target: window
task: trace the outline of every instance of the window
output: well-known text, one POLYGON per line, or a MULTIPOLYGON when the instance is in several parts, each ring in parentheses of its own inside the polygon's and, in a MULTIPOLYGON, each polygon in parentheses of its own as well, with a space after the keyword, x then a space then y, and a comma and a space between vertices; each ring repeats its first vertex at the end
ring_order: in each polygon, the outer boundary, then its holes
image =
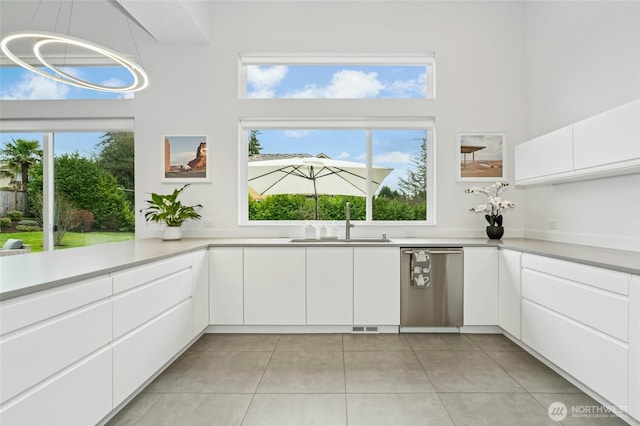
POLYGON ((240 56, 240 98, 287 99, 303 98, 310 99, 360 99, 364 98, 391 99, 404 99, 411 98, 428 99, 435 98, 435 63, 433 54, 409 56, 382 56, 378 57, 358 56, 343 57, 329 56, 297 56, 293 57, 250 55, 240 56))
MULTIPOLYGON (((99 132, 89 131, 70 132, 66 131, 32 133, 18 132, 0 134, 0 216, 12 216, 9 212, 20 211, 20 219, 11 221, 0 235, 0 243, 9 238, 20 239, 31 246, 32 251, 78 247, 134 238, 134 186, 133 133, 129 131, 107 130, 99 132), (22 172, 21 163, 26 163, 26 180, 22 172)), ((105 124, 123 128, 129 127, 128 123, 106 123, 73 123, 62 120, 56 124, 61 128, 84 128, 105 124)), ((52 124, 40 123, 44 126, 52 124)))
POLYGON ((241 125, 241 147, 242 199, 247 202, 241 208, 241 223, 262 223, 272 221, 345 220, 345 202, 351 202, 351 219, 369 223, 419 221, 425 224, 434 224, 433 192, 434 138, 433 119, 398 119, 284 120, 242 120, 241 125))
MULTIPOLYGON (((132 98, 134 93, 103 92, 76 87, 58 82, 16 66, 0 66, 0 79, 2 83, 0 91, 0 100, 35 100, 54 99, 58 100, 69 99, 117 99, 132 98)), ((60 68, 65 72, 85 80, 109 86, 119 87, 130 84, 132 80, 130 73, 122 67, 106 66, 77 66, 60 68)))

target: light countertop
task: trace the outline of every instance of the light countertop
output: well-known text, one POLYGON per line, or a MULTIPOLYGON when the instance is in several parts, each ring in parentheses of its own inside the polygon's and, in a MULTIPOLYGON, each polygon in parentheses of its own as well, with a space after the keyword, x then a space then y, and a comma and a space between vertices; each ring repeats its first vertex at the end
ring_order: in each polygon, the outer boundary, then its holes
POLYGON ((485 239, 437 238, 391 238, 391 242, 385 243, 353 242, 291 243, 289 238, 209 238, 205 239, 184 239, 180 241, 162 241, 158 239, 147 239, 105 244, 81 248, 4 257, 0 258, 0 301, 87 279, 176 255, 218 246, 223 247, 299 247, 312 246, 321 247, 344 246, 440 247, 448 246, 457 247, 498 247, 547 256, 556 258, 640 275, 640 252, 627 251, 528 239, 507 239, 499 241, 485 239))

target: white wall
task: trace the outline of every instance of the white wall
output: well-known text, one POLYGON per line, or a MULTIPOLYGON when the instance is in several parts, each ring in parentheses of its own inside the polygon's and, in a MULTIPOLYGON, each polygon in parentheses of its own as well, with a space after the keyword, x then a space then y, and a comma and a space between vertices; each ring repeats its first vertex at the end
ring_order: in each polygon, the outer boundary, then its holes
MULTIPOLYGON (((585 2, 549 2, 526 2, 525 111, 525 138, 529 139, 570 124, 640 97, 640 2, 589 1, 585 2)), ((544 185, 524 190, 525 236, 550 240, 640 251, 640 174, 556 185, 544 185), (549 221, 557 222, 557 230, 548 230, 549 221)))
MULTIPOLYGON (((484 236, 485 218, 467 211, 481 201, 462 192, 470 183, 457 182, 458 147, 455 133, 463 131, 502 131, 507 133, 507 178, 513 183, 513 144, 523 141, 524 57, 524 4, 518 2, 216 2, 213 7, 211 44, 195 46, 158 45, 148 42, 143 51, 144 65, 151 77, 151 87, 136 97, 136 170, 137 204, 142 206, 147 192, 170 191, 174 186, 161 182, 162 140, 164 134, 209 134, 208 156, 212 162, 213 178, 211 184, 195 184, 184 193, 186 202, 202 202, 204 221, 187 224, 185 234, 196 236, 302 236, 302 226, 238 226, 238 122, 239 118, 286 116, 294 117, 347 115, 396 117, 425 115, 436 117, 437 149, 437 226, 366 228, 358 225, 353 232, 355 236, 385 232, 391 236, 484 236), (319 101, 237 100, 238 55, 242 52, 361 53, 409 53, 435 50, 437 65, 437 100, 325 100, 320 108, 313 107, 319 101)), ((522 191, 512 190, 506 194, 520 205, 505 215, 506 236, 521 236, 523 222, 522 191)), ((139 214, 136 225, 138 238, 161 235, 159 227, 146 224, 139 214)))

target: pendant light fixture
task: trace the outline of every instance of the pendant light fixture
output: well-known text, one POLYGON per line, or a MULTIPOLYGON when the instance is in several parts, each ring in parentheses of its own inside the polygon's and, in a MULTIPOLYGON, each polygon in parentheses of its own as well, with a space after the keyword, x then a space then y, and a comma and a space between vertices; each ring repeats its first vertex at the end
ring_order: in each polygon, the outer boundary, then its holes
MULTIPOLYGON (((149 82, 147 74, 142 67, 135 62, 126 58, 122 54, 105 47, 89 41, 63 34, 53 32, 25 30, 9 34, 0 41, 0 49, 9 59, 18 65, 30 71, 58 82, 86 89, 107 92, 134 92, 142 90, 148 86, 149 82), (84 49, 108 59, 118 64, 129 72, 132 78, 132 83, 125 86, 113 86, 100 84, 79 78, 64 71, 59 67, 54 65, 44 56, 43 47, 50 45, 64 45, 66 51, 69 46, 84 49), (31 43, 32 53, 39 64, 35 66, 30 64, 12 50, 12 43, 25 43, 31 43), (39 66, 47 68, 51 73, 39 68, 39 66)), ((136 50, 138 49, 128 19, 127 24, 136 50)), ((73 0, 69 17, 69 28, 71 23, 71 16, 73 9, 73 0)), ((40 2, 34 14, 34 18, 40 6, 40 2)))

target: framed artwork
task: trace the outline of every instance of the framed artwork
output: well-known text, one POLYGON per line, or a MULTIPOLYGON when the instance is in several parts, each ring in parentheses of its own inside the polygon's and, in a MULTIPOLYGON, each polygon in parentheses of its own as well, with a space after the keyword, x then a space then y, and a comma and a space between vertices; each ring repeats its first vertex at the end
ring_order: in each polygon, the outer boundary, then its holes
POLYGON ((210 171, 210 162, 207 158, 207 135, 191 135, 187 136, 164 136, 164 163, 163 182, 209 182, 211 174, 210 171))
POLYGON ((505 133, 483 132, 475 133, 458 133, 458 140, 459 163, 458 168, 458 180, 479 181, 493 181, 505 179, 504 164, 505 140, 505 133))

